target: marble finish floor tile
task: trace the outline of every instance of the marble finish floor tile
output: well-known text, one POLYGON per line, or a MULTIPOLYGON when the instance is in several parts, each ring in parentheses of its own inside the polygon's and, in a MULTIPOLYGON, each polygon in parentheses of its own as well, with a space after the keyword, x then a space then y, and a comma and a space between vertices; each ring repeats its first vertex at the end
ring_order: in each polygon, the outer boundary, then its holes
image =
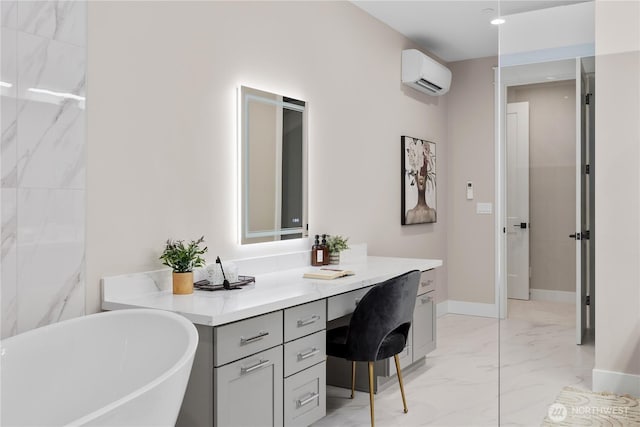
MULTIPOLYGON (((381 426, 539 426, 547 412, 549 406, 563 387, 569 385, 590 389, 591 370, 593 366, 593 344, 575 346, 575 325, 569 320, 576 317, 573 304, 544 303, 531 300, 530 304, 510 304, 509 318, 499 322, 495 319, 448 314, 438 319, 438 348, 428 356, 424 365, 413 371, 405 374, 405 388, 409 412, 403 413, 399 388, 393 383, 375 396, 376 425, 381 426)), ((327 387, 327 416, 313 426, 366 426, 370 424, 368 393, 357 392, 354 400, 349 399, 350 390, 333 387, 327 387)))

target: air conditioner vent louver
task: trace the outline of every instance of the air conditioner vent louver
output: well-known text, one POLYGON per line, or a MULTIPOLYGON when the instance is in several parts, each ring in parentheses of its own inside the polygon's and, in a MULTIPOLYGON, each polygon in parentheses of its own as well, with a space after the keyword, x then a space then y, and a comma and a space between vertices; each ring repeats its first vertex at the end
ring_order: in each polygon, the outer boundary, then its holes
POLYGON ((419 91, 432 95, 439 96, 448 92, 451 82, 451 71, 447 68, 419 51, 414 49, 402 50, 402 83, 403 83, 419 91))
POLYGON ((416 83, 422 87, 434 93, 438 93, 437 92, 442 90, 443 89, 439 86, 432 83, 427 80, 423 79, 419 79, 416 83))

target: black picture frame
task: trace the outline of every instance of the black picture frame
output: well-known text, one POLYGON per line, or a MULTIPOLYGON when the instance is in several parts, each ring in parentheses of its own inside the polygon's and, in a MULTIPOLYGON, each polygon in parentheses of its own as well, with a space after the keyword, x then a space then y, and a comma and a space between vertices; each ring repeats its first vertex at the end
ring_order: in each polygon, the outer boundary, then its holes
POLYGON ((437 222, 436 143, 427 140, 406 136, 401 136, 401 225, 409 225, 431 223, 437 222))

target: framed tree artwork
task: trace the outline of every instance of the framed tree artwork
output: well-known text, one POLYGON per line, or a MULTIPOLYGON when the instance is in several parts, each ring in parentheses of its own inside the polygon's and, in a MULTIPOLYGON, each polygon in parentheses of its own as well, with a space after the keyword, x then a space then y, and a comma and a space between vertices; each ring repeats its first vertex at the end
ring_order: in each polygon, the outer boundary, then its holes
POLYGON ((425 140, 406 136, 401 136, 401 143, 402 153, 401 160, 402 181, 401 188, 401 225, 432 223, 437 222, 436 201, 436 144, 425 140))

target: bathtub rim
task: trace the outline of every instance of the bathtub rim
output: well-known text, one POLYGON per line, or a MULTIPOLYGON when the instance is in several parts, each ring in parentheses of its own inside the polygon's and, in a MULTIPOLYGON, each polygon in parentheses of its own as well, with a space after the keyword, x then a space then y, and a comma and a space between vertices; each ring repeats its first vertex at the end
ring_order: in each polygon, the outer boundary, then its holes
POLYGON ((4 352, 4 342, 9 341, 26 339, 30 336, 44 334, 48 331, 62 328, 67 325, 84 321, 88 318, 124 316, 132 314, 148 314, 173 319, 181 325, 187 333, 188 337, 187 347, 178 360, 168 369, 151 381, 123 396, 91 412, 74 419, 67 423, 66 426, 83 425, 121 406, 150 391, 170 378, 183 368, 188 361, 194 357, 199 340, 199 336, 195 325, 185 317, 177 313, 165 310, 141 308, 133 308, 120 310, 106 311, 82 316, 33 329, 24 333, 0 340, 0 351, 4 352))

